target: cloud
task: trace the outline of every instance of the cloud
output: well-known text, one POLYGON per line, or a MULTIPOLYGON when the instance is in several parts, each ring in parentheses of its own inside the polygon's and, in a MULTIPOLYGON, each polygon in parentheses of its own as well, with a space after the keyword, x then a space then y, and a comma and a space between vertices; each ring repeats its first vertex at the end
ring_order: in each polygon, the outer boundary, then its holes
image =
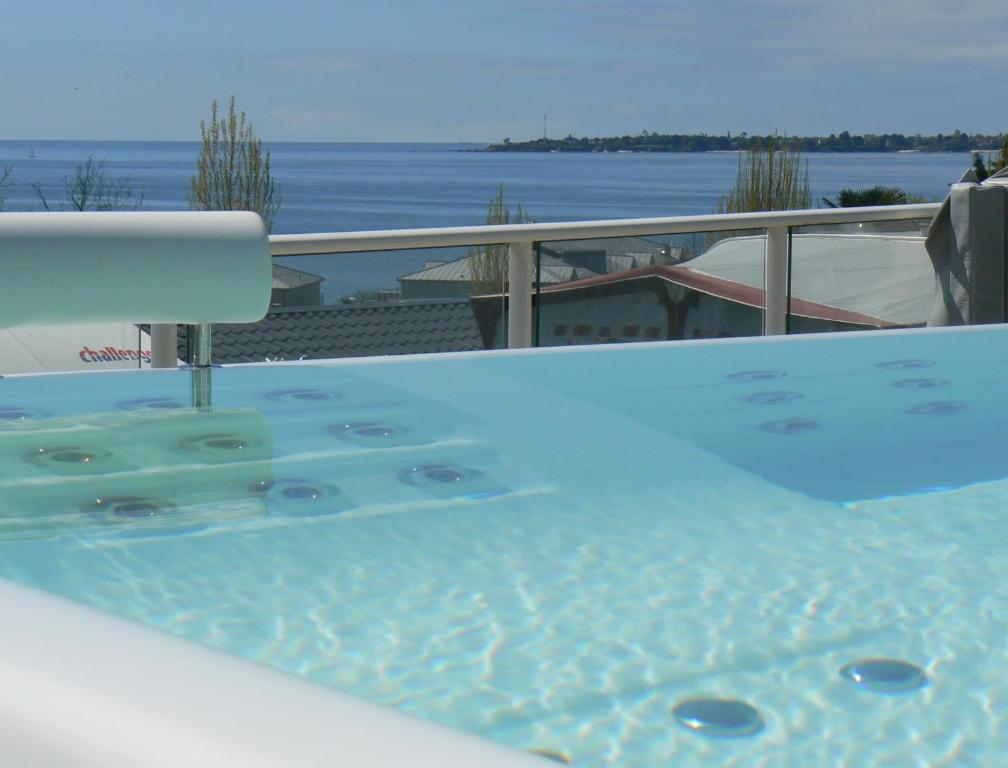
POLYGON ((577 63, 549 58, 505 55, 491 53, 473 53, 458 51, 436 51, 432 52, 370 49, 333 48, 308 50, 273 55, 267 58, 267 65, 276 70, 300 71, 313 74, 324 73, 328 74, 381 73, 387 76, 425 72, 448 74, 459 73, 495 75, 503 74, 532 75, 539 77, 564 76, 576 73, 577 63))
POLYGON ((979 66, 985 68, 1003 68, 1008 52, 1008 4, 989 0, 957 0, 955 4, 942 0, 849 0, 844 5, 800 2, 796 0, 778 0, 778 9, 782 18, 782 31, 791 27, 793 35, 779 36, 773 41, 785 54, 784 63, 815 59, 846 65, 873 67, 889 64, 892 68, 888 74, 902 71, 905 75, 913 65, 938 64, 979 66))
POLYGON ((725 59, 766 68, 805 66, 816 62, 837 65, 874 67, 887 62, 894 67, 925 63, 978 65, 986 68, 1003 67, 1008 56, 1008 4, 1002 0, 852 0, 842 3, 819 0, 725 0, 713 6, 708 0, 682 0, 678 2, 636 0, 614 3, 599 0, 517 0, 509 13, 496 15, 499 23, 599 50, 617 51, 645 58, 659 53, 682 60, 691 58, 713 63, 725 59))
POLYGON ((351 72, 360 68, 365 65, 367 57, 359 53, 339 50, 314 50, 275 54, 266 57, 265 62, 268 67, 279 70, 307 71, 321 73, 334 73, 351 72))
POLYGON ((273 109, 273 116, 282 127, 296 134, 313 133, 321 129, 333 127, 341 127, 347 124, 357 124, 365 121, 368 116, 360 110, 349 110, 306 108, 284 104, 273 109))

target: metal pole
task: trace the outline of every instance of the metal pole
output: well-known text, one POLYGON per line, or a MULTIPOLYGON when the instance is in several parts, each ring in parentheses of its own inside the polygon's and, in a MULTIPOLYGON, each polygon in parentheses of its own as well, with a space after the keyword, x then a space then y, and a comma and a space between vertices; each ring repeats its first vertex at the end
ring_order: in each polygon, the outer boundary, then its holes
POLYGON ((787 329, 788 294, 789 250, 788 226, 766 228, 766 248, 764 286, 765 290, 765 305, 763 329, 764 335, 784 335, 787 329))
POLYGON ((531 346, 532 315, 531 294, 533 251, 533 241, 508 243, 508 271, 509 293, 508 322, 508 349, 527 348, 531 346))
POLYGON ((151 324, 150 329, 151 351, 151 368, 173 368, 177 366, 178 355, 177 350, 177 324, 151 324))
POLYGON ((191 397, 192 407, 202 409, 209 409, 212 405, 211 328, 210 324, 187 325, 187 361, 191 367, 191 397))
POLYGON ((187 325, 187 364, 196 367, 209 367, 212 361, 211 336, 211 324, 187 325))

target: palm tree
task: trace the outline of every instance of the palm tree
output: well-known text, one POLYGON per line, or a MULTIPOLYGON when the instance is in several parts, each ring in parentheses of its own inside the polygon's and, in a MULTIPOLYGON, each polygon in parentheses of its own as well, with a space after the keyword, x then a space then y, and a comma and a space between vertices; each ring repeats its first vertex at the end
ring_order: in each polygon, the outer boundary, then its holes
POLYGON ((857 189, 845 188, 840 191, 836 202, 823 197, 822 202, 826 207, 835 208, 893 205, 899 205, 908 203, 907 193, 899 187, 877 185, 872 187, 857 189))

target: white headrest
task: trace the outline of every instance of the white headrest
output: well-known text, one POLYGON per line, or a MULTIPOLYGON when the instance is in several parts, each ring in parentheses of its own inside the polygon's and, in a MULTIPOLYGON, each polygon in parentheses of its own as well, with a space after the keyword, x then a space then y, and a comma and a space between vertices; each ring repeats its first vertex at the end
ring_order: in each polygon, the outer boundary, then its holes
POLYGON ((0 327, 81 322, 209 323, 214 322, 251 322, 261 319, 268 309, 272 284, 270 248, 264 225, 257 213, 237 212, 148 212, 0 213, 0 327))

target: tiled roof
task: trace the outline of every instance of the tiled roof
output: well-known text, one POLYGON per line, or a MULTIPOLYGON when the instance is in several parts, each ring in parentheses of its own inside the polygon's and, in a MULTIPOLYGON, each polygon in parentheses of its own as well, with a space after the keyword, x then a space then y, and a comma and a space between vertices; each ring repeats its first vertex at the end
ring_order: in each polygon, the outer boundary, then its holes
MULTIPOLYGON (((212 355, 215 363, 260 362, 266 360, 291 360, 474 350, 484 348, 470 302, 466 299, 369 303, 312 307, 275 308, 261 322, 252 324, 217 324, 213 326, 212 355)), ((184 327, 180 326, 179 356, 185 358, 184 327)))

